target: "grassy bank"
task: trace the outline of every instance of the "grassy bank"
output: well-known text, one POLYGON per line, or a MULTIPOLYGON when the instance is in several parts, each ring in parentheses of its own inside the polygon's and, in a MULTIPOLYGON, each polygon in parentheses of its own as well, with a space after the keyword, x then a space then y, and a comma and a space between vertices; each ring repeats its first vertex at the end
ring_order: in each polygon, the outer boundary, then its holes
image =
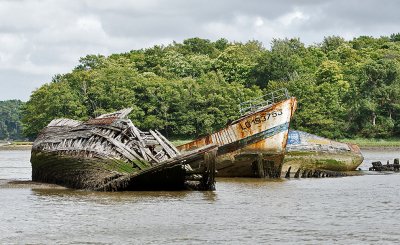
MULTIPOLYGON (((341 139, 338 141, 342 142, 356 144, 360 147, 399 147, 400 149, 400 138, 384 139, 371 139, 361 138, 358 138, 354 139, 341 139)), ((13 141, 15 142, 9 142, 12 144, 4 145, 0 146, 1 147, 13 148, 24 147, 31 147, 33 143, 34 142, 17 141, 13 141)), ((193 141, 193 139, 174 139, 170 141, 176 146, 177 146, 193 141)))
POLYGON ((10 143, 12 144, 11 145, 19 146, 23 145, 26 146, 30 146, 34 143, 33 142, 25 141, 14 141, 10 143))
POLYGON ((0 145, 0 150, 26 150, 31 149, 33 142, 17 141, 14 141, 10 142, 2 142, 0 145))
POLYGON ((174 146, 178 146, 184 144, 185 144, 192 141, 192 139, 172 139, 174 140, 170 140, 172 144, 176 145, 174 146))
POLYGON ((360 147, 400 147, 400 138, 382 139, 369 139, 361 138, 357 138, 355 139, 343 139, 339 141, 343 142, 355 144, 356 144, 360 147))

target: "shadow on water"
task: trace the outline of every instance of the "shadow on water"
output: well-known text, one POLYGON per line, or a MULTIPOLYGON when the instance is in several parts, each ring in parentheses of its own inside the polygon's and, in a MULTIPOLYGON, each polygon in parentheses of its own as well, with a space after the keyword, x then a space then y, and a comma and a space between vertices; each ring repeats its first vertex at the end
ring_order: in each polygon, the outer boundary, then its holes
POLYGON ((219 185, 223 185, 242 186, 240 187, 255 189, 253 188, 272 187, 278 185, 280 185, 287 182, 287 180, 283 178, 275 179, 271 179, 265 178, 267 179, 253 178, 223 178, 221 177, 216 179, 217 184, 216 189, 217 187, 217 190, 219 185))
POLYGON ((41 199, 45 199, 77 201, 85 201, 99 203, 106 203, 113 202, 111 203, 126 202, 145 202, 149 201, 153 202, 160 201, 178 201, 193 198, 193 196, 209 202, 215 202, 217 198, 216 192, 212 191, 206 191, 202 192, 194 191, 136 191, 114 192, 101 192, 70 189, 58 185, 28 181, 12 180, 0 180, 0 188, 5 189, 23 189, 30 190, 33 195, 41 199))
MULTIPOLYGON (((71 189, 56 185, 29 181, 9 181, 2 187, 15 188, 26 188, 31 190, 36 196, 51 197, 72 197, 80 199, 108 199, 117 201, 122 200, 135 199, 139 200, 148 199, 174 199, 176 200, 194 196, 202 197, 203 200, 212 201, 210 202, 216 201, 218 196, 217 191, 135 191, 113 192, 102 192, 82 190, 71 189)), ((269 179, 247 178, 217 178, 217 188, 219 183, 222 185, 235 185, 248 186, 248 188, 270 187, 276 185, 287 182, 287 179, 269 179)))
POLYGON ((266 179, 260 178, 226 178, 220 177, 216 179, 217 184, 218 183, 237 183, 253 185, 256 184, 267 185, 273 183, 281 183, 286 181, 285 179, 281 178, 276 179, 272 179, 264 178, 266 179))
POLYGON ((197 198, 210 202, 215 202, 217 195, 211 191, 202 192, 180 191, 137 191, 115 192, 100 192, 69 189, 39 189, 31 188, 32 194, 40 199, 53 200, 59 200, 79 202, 91 202, 99 204, 136 203, 152 203, 174 201, 184 201, 189 199, 193 199, 194 196, 198 196, 197 198))
POLYGON ((161 198, 166 199, 170 198, 174 199, 179 198, 184 198, 190 193, 186 191, 167 192, 159 191, 155 192, 149 191, 137 191, 115 192, 101 192, 81 190, 69 189, 45 189, 41 188, 37 189, 33 188, 31 189, 35 195, 42 196, 49 196, 60 197, 67 196, 81 198, 90 198, 94 197, 115 199, 115 200, 128 198, 144 198, 148 197, 153 198, 161 198))

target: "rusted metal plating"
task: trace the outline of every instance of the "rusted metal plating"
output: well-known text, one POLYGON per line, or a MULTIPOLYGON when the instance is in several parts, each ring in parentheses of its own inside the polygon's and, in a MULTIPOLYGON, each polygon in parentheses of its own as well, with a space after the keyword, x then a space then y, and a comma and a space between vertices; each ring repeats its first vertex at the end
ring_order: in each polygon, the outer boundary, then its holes
MULTIPOLYGON (((240 169, 238 165, 247 165, 250 169, 253 160, 257 158, 259 154, 262 154, 264 160, 275 162, 271 165, 281 168, 287 141, 289 124, 297 105, 297 100, 293 97, 274 104, 265 106, 252 113, 246 114, 219 131, 177 147, 181 151, 185 151, 192 150, 210 144, 215 144, 219 146, 217 162, 217 168, 221 173, 222 168, 230 168, 225 166, 227 161, 231 161, 231 167, 239 168, 235 173, 230 173, 226 176, 242 176, 240 172, 246 170, 240 169), (241 163, 238 159, 245 155, 246 160, 241 163)), ((242 174, 247 177, 249 174, 242 174)))

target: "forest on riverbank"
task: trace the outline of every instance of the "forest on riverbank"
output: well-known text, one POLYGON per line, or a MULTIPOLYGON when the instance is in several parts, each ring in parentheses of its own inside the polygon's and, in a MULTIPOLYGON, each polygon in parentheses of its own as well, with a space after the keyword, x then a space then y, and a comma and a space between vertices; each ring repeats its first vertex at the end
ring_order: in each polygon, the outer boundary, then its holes
POLYGON ((212 41, 206 39, 194 38, 187 39, 180 43, 175 42, 167 46, 157 46, 108 56, 98 55, 88 55, 81 58, 78 65, 69 73, 55 75, 51 81, 33 92, 27 103, 6 101, 0 103, 0 138, 34 138, 38 132, 54 118, 65 117, 81 120, 126 107, 133 107, 133 113, 129 116, 136 125, 144 130, 151 128, 157 129, 170 138, 192 138, 209 133, 224 126, 226 122, 239 116, 238 104, 241 102, 280 88, 287 88, 292 96, 297 97, 299 103, 291 127, 296 129, 331 138, 400 138, 400 34, 394 34, 390 36, 377 38, 361 36, 348 41, 338 36, 325 37, 320 43, 307 46, 298 39, 274 39, 266 49, 261 42, 253 40, 245 43, 233 42, 223 39, 212 41), (22 129, 25 136, 20 136, 22 129))
POLYGON ((25 102, 18 100, 8 100, 6 101, 0 101, 0 140, 4 140, 13 139, 11 140, 23 139, 23 135, 21 121, 21 109, 25 102))

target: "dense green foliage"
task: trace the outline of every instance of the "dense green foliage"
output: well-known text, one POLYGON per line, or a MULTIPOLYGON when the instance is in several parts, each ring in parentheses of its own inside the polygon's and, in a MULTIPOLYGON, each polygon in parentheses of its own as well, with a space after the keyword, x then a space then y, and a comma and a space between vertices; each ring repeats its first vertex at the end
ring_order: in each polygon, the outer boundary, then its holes
POLYGON ((20 100, 9 100, 7 101, 0 101, 0 139, 9 139, 14 140, 21 139, 22 135, 21 116, 20 109, 23 104, 20 100))
POLYGON ((319 44, 306 46, 298 39, 276 39, 272 41, 270 49, 264 48, 260 42, 232 43, 224 39, 213 42, 205 39, 193 38, 166 46, 158 46, 105 57, 100 55, 89 55, 81 59, 79 65, 69 73, 55 76, 52 82, 33 92, 23 111, 23 124, 26 135, 33 138, 52 118, 65 117, 77 119, 84 119, 128 106, 134 109, 130 117, 138 127, 145 129, 152 128, 159 129, 169 137, 194 137, 211 132, 221 127, 228 121, 238 116, 238 103, 278 88, 286 87, 292 95, 298 98, 299 104, 292 126, 297 129, 333 138, 348 137, 400 137, 400 33, 388 37, 375 38, 362 36, 349 41, 337 36, 327 37, 319 44))

